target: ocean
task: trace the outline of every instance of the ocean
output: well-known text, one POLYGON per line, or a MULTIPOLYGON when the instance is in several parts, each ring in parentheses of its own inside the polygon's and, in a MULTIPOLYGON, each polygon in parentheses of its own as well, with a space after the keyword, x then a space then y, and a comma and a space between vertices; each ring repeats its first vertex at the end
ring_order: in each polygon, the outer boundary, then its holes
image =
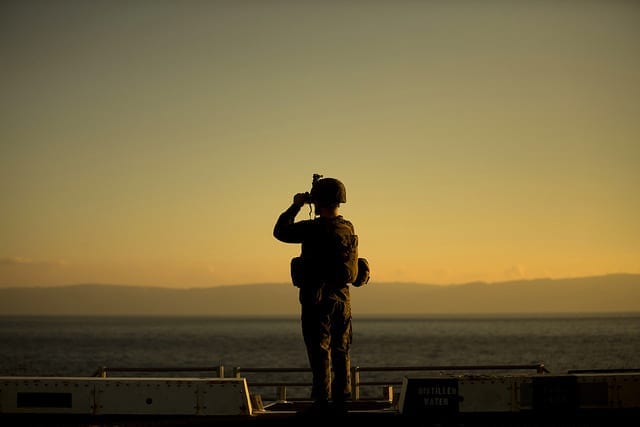
MULTIPOLYGON (((234 367, 307 368, 307 363, 298 317, 210 317, 94 316, 0 316, 0 376, 32 375, 37 376, 91 376, 101 367, 113 368, 168 367, 224 367, 225 376, 232 376, 234 367)), ((495 315, 392 317, 353 317, 352 366, 365 367, 405 366, 517 365, 542 363, 551 373, 561 374, 574 369, 640 369, 640 313, 624 314, 495 315)), ((362 380, 380 380, 384 376, 401 374, 368 373, 362 380)), ((155 376, 202 376, 197 373, 171 372, 155 376)), ((128 373, 129 377, 150 375, 128 373)), ((215 376, 210 372, 201 375, 215 376)))

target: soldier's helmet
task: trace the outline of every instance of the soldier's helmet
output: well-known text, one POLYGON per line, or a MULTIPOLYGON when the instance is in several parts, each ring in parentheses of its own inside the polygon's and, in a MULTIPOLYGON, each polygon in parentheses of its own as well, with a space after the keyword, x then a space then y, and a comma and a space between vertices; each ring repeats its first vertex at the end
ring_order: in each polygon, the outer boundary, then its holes
POLYGON ((342 203, 346 203, 346 188, 342 182, 334 178, 323 178, 316 181, 313 185, 311 191, 311 200, 321 206, 328 206, 342 203))

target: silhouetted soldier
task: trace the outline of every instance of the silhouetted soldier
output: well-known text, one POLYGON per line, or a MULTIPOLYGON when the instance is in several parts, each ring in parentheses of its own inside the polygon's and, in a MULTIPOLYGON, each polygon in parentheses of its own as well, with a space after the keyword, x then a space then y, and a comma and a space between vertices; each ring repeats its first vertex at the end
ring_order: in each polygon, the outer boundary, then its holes
POLYGON ((340 204, 346 202, 346 189, 342 182, 333 178, 323 178, 319 175, 314 175, 311 193, 298 193, 293 196, 293 204, 278 217, 272 234, 281 242, 301 244, 301 255, 292 260, 291 269, 293 283, 299 288, 299 299, 301 306, 301 326, 309 362, 313 376, 311 395, 313 402, 309 413, 323 413, 330 408, 342 413, 346 411, 345 402, 351 395, 350 360, 350 348, 352 340, 352 320, 349 289, 349 283, 359 286, 368 281, 368 268, 363 267, 358 282, 358 239, 352 223, 338 214, 340 204), (295 217, 305 203, 314 203, 316 218, 295 222, 295 217), (333 367, 334 378, 330 376, 333 367))

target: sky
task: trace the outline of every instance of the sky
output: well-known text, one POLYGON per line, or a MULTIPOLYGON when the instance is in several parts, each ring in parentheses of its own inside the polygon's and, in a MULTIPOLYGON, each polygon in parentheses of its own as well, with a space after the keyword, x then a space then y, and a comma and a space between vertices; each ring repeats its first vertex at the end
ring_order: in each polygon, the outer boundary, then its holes
MULTIPOLYGON (((347 200, 339 212, 354 223, 360 241, 359 254, 370 262, 373 282, 413 282, 445 285, 478 281, 576 277, 614 273, 640 273, 640 1, 397 1, 189 0, 71 1, 0 0, 0 288, 96 283, 185 288, 290 281, 289 262, 301 249, 278 241, 271 235, 277 216, 291 204, 294 193, 309 191, 313 173, 340 179, 347 187, 347 200)), ((297 219, 311 217, 305 205, 297 219)))

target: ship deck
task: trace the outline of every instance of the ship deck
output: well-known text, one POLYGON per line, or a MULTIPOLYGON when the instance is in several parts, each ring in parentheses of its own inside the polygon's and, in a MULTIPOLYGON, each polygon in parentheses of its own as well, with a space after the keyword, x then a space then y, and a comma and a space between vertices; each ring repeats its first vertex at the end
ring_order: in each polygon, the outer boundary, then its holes
POLYGON ((640 421, 640 369, 570 371, 560 374, 549 373, 541 364, 512 366, 388 367, 352 368, 354 394, 344 413, 307 413, 311 401, 295 396, 292 390, 306 390, 309 381, 273 379, 273 375, 308 374, 308 368, 234 368, 233 377, 224 377, 224 367, 215 367, 216 377, 108 376, 116 372, 155 372, 198 371, 203 368, 100 368, 92 377, 0 377, 0 426, 121 427, 235 426, 242 425, 267 426, 311 425, 335 422, 390 422, 395 426, 517 426, 521 427, 554 426, 572 427, 587 426, 638 425, 640 421), (366 380, 361 376, 373 372, 392 373, 391 380, 366 380), (368 387, 379 391, 375 397, 363 391, 368 387), (258 375, 267 375, 267 379, 260 379, 258 375))

